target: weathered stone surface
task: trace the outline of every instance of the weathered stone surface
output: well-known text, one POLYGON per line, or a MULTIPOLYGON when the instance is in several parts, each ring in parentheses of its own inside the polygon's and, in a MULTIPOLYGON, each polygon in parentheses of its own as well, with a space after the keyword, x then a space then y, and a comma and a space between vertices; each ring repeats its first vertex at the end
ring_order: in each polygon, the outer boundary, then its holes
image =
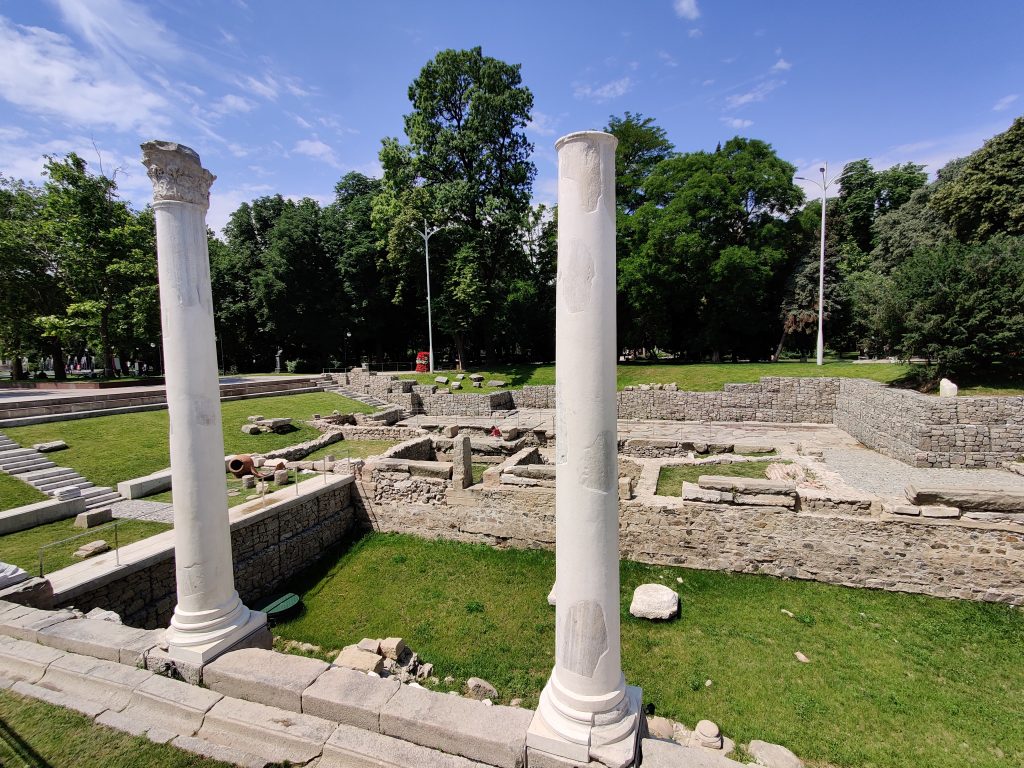
POLYGON ((305 763, 320 755, 324 745, 336 728, 336 724, 314 717, 239 699, 223 698, 212 707, 205 717, 197 737, 235 749, 251 753, 272 762, 305 763))
POLYGON ((172 740, 171 744, 180 749, 208 758, 244 768, 268 768, 269 761, 265 758, 254 755, 247 751, 212 742, 205 739, 181 735, 172 740))
POLYGON ((631 615, 640 618, 668 620, 678 615, 680 602, 678 594, 670 588, 664 585, 651 583, 638 586, 634 591, 630 609, 631 615))
POLYGON ((386 658, 394 660, 398 660, 403 654, 407 647, 403 639, 395 637, 389 637, 380 641, 380 653, 386 658))
POLYGON ((437 376, 434 380, 435 383, 443 385, 447 385, 449 382, 449 378, 445 376, 437 376))
POLYGON ((74 522, 74 527, 87 529, 113 521, 112 509, 108 508, 101 508, 83 512, 77 515, 74 522))
POLYGON ((40 630, 37 642, 62 650, 116 662, 120 661, 120 650, 123 646, 146 636, 148 631, 97 619, 83 618, 60 622, 40 630))
POLYGON ((0 674, 11 680, 35 683, 41 679, 51 663, 62 657, 64 653, 55 649, 41 646, 33 642, 0 638, 0 674))
POLYGON ((694 745, 706 748, 715 749, 721 749, 723 745, 723 738, 719 726, 711 720, 701 720, 697 724, 692 734, 691 739, 694 745))
POLYGON ((380 641, 372 638, 363 638, 356 646, 358 649, 372 653, 381 655, 383 654, 379 654, 380 648, 380 641))
POLYGON ((425 746, 504 768, 522 768, 524 763, 526 732, 532 718, 532 711, 501 706, 488 707, 469 699, 403 686, 381 710, 380 727, 382 733, 425 746))
POLYGON ((641 746, 643 754, 643 768, 742 768, 743 764, 730 759, 719 753, 698 747, 685 747, 671 742, 652 739, 643 739, 641 746))
POLYGON ((149 725, 162 727, 184 735, 193 735, 199 730, 208 711, 223 698, 222 694, 184 682, 154 675, 138 686, 133 692, 124 714, 149 725))
POLYGON ((68 447, 67 443, 62 440, 56 440, 54 441, 44 442, 31 445, 33 449, 40 452, 45 453, 67 449, 68 447))
POLYGON ((52 687, 79 698, 91 700, 113 710, 120 711, 128 705, 133 691, 151 676, 151 672, 114 662, 101 660, 77 654, 69 653, 51 663, 39 684, 43 686, 52 687))
POLYGON ((286 469, 278 469, 274 471, 273 480, 275 485, 282 486, 288 484, 290 476, 290 472, 286 469))
POLYGON ((334 662, 335 666, 344 667, 364 672, 373 672, 380 674, 383 669, 383 658, 375 653, 362 650, 356 647, 351 647, 342 650, 334 662))
POLYGON ((765 479, 708 475, 701 475, 698 479, 698 486, 705 489, 763 495, 767 494, 790 495, 795 495, 796 490, 793 482, 783 482, 765 479))
POLYGON ((492 387, 499 388, 507 386, 507 382, 500 380, 490 380, 487 382, 487 386, 492 387))
POLYGON ((470 380, 474 382, 484 382, 484 375, 474 373, 469 376, 470 380))
MULTIPOLYGON (((961 512, 959 508, 941 505, 924 505, 919 508, 921 516, 928 518, 960 518, 961 512)), ((1024 512, 1024 508, 1020 511, 1024 512)))
POLYGON ((939 397, 956 397, 958 394, 958 386, 947 378, 940 379, 939 388, 939 397))
POLYGON ((908 484, 905 489, 906 496, 913 504, 921 506, 934 506, 938 505, 957 508, 963 512, 995 512, 1014 513, 1024 515, 1024 492, 1007 490, 999 491, 982 489, 929 487, 921 488, 908 484))
POLYGON ((90 718, 95 718, 107 708, 103 705, 88 699, 82 699, 66 693, 23 681, 18 681, 10 689, 19 694, 33 698, 58 706, 74 710, 90 718))
POLYGON ((325 745, 323 756, 317 768, 402 768, 409 765, 418 768, 470 768, 480 763, 424 747, 377 733, 373 733, 343 724, 332 735, 325 745))
POLYGON ((755 455, 772 453, 775 449, 773 446, 763 444, 738 442, 733 445, 733 451, 735 454, 750 455, 755 455))
POLYGON ((803 762, 788 749, 782 746, 758 740, 752 740, 747 747, 747 751, 759 764, 768 768, 803 768, 803 762))
POLYGON ((48 610, 53 607, 53 592, 51 583, 45 577, 31 577, 22 580, 15 584, 0 590, 0 599, 23 605, 40 609, 48 610))
POLYGON ((478 700, 497 698, 497 691, 492 684, 485 680, 477 677, 470 677, 466 683, 467 694, 470 698, 478 700))
POLYGON ((78 548, 72 555, 77 558, 88 558, 110 550, 110 545, 104 540, 98 540, 88 543, 78 548))
POLYGON ((10 587, 14 586, 28 579, 29 575, 25 570, 16 565, 5 563, 0 563, 0 590, 5 590, 10 587))
POLYGON ((22 610, 12 610, 0 615, 0 634, 26 641, 37 642, 40 630, 64 621, 77 619, 77 615, 68 610, 53 611, 26 607, 22 610))
POLYGON ((383 679, 350 669, 332 668, 318 677, 302 694, 302 712, 329 720, 372 731, 378 731, 381 709, 401 687, 401 683, 392 678, 383 679))
POLYGON ((326 662, 301 656, 254 648, 225 653, 203 668, 203 682, 210 689, 228 696, 256 702, 296 712, 302 712, 302 694, 317 678, 328 670, 329 666, 326 662))
POLYGON ((649 716, 647 719, 647 731, 652 738, 663 740, 673 740, 675 722, 667 718, 659 716, 649 716))
POLYGON ((261 433, 261 429, 257 425, 253 423, 249 423, 241 425, 241 433, 248 435, 256 435, 261 433))

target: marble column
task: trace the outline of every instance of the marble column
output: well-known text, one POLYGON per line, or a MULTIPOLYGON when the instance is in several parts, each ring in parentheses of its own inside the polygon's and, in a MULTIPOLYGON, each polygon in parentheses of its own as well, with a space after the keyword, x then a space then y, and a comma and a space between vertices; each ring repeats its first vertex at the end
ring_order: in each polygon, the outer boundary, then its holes
POLYGON ((615 194, 615 137, 602 132, 579 132, 558 139, 558 263, 556 313, 556 661, 528 735, 528 747, 574 761, 594 760, 616 768, 634 763, 641 697, 640 689, 626 686, 620 662, 620 609, 617 471, 615 194))
POLYGON ((170 423, 170 452, 174 505, 177 605, 165 637, 172 660, 202 665, 266 626, 266 615, 248 610, 235 591, 225 478, 224 453, 205 215, 209 205, 209 188, 216 177, 201 166, 200 158, 192 149, 172 142, 154 141, 143 144, 143 163, 153 184, 166 391, 170 423))

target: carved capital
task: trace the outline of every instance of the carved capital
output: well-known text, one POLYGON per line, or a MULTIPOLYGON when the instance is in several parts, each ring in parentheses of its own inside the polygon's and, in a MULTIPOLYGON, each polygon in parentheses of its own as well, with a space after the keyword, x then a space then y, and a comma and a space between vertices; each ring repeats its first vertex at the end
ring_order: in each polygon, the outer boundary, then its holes
POLYGON ((142 162, 154 186, 154 202, 171 201, 195 204, 207 209, 209 205, 209 190, 216 177, 202 166, 198 154, 190 148, 175 142, 161 141, 151 141, 141 145, 143 156, 142 162))

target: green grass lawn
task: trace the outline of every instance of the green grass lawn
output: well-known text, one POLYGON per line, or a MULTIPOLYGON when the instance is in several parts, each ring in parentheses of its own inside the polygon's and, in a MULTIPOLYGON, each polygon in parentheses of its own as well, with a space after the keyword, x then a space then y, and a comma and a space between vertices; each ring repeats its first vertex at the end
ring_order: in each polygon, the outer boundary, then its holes
POLYGON ((352 458, 364 458, 381 454, 400 442, 392 440, 343 440, 318 450, 303 459, 307 461, 320 459, 328 455, 334 455, 337 459, 352 458))
POLYGON ((42 501, 48 498, 45 494, 15 476, 0 473, 0 511, 5 511, 17 507, 42 501))
POLYGON ((660 471, 656 491, 656 495, 669 496, 681 496, 683 482, 696 483, 700 475, 710 475, 753 478, 765 479, 768 462, 734 462, 719 464, 684 465, 663 466, 660 471))
MULTIPOLYGON (((0 561, 17 565, 34 575, 38 575, 40 547, 79 534, 89 534, 73 541, 46 550, 44 554, 44 572, 48 573, 81 561, 71 554, 84 544, 101 539, 114 546, 114 529, 110 524, 90 531, 73 527, 74 517, 14 533, 0 536, 0 561)), ((127 520, 117 523, 117 539, 120 546, 146 538, 169 529, 169 525, 153 521, 127 520)))
POLYGON ((496 465, 490 464, 486 464, 472 463, 472 472, 473 484, 480 484, 483 480, 484 471, 496 465))
MULTIPOLYGON (((24 446, 57 439, 64 439, 70 447, 53 458, 61 465, 72 468, 97 485, 114 486, 117 482, 142 476, 169 467, 167 410, 159 410, 106 416, 4 429, 6 436, 24 446)), ((232 401, 221 403, 225 453, 259 453, 295 444, 319 436, 318 431, 302 423, 296 423, 297 429, 287 434, 244 435, 240 430, 249 415, 262 415, 268 417, 291 417, 296 420, 308 420, 313 413, 330 414, 334 409, 344 413, 371 412, 374 408, 330 392, 322 392, 232 401)))
POLYGON ((202 758, 171 746, 154 744, 145 737, 136 737, 94 724, 90 719, 73 711, 21 696, 9 691, 1 691, 0 696, 0 765, 4 768, 143 768, 230 768, 229 764, 202 758))
MULTIPOLYGON (((628 683, 644 687, 644 700, 661 714, 693 726, 701 718, 711 719, 739 743, 757 739, 784 744, 816 768, 1001 768, 1024 765, 1024 667, 1020 664, 1024 638, 1024 612, 1008 607, 764 577, 622 562, 622 663, 628 683), (667 583, 682 595, 682 618, 659 624, 630 617, 627 610, 634 587, 647 582, 667 583), (794 652, 807 654, 809 664, 797 662, 794 652)), ((496 685, 502 703, 518 696, 533 707, 554 662, 554 611, 545 601, 554 577, 554 555, 544 551, 503 550, 396 535, 372 535, 361 540, 337 559, 287 587, 304 597, 305 613, 274 628, 277 635, 334 650, 365 637, 401 636, 441 677, 455 676, 457 689, 470 676, 481 676, 496 685), (394 588, 381 588, 381 573, 394 588)))

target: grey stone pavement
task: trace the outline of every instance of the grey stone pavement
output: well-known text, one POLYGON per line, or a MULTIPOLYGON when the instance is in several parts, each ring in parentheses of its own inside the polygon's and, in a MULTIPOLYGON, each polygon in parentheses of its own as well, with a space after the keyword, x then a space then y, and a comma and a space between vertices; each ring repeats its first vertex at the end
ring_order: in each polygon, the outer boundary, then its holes
MULTIPOLYGON (((915 468, 869 449, 834 425, 756 423, 705 423, 645 420, 618 420, 619 439, 636 437, 725 443, 742 442, 765 443, 775 446, 784 454, 794 454, 798 445, 822 450, 826 469, 852 488, 883 498, 903 498, 906 484, 921 486, 949 486, 999 490, 1024 490, 1024 477, 1005 470, 993 469, 945 469, 915 468)), ((485 428, 495 425, 502 429, 513 427, 529 430, 541 428, 553 430, 553 410, 523 409, 503 418, 477 417, 413 417, 405 422, 412 426, 423 424, 455 424, 485 428)))
POLYGON ((136 519, 168 523, 173 525, 173 509, 170 503, 148 501, 140 499, 117 502, 110 505, 113 517, 117 519, 136 519))

